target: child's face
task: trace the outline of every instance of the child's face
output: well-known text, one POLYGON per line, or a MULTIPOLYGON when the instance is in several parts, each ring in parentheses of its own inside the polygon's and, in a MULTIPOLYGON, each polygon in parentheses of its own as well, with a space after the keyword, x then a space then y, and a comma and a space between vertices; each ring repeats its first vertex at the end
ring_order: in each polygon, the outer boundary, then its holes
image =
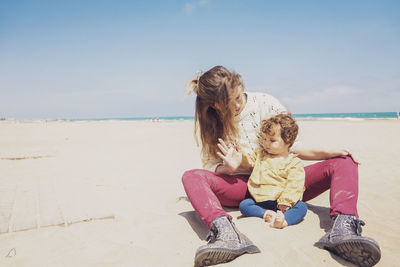
POLYGON ((275 155, 279 155, 287 153, 289 151, 289 147, 290 145, 285 143, 284 141, 281 137, 281 131, 279 126, 275 126, 274 129, 274 135, 262 134, 262 145, 265 150, 270 154, 275 155))

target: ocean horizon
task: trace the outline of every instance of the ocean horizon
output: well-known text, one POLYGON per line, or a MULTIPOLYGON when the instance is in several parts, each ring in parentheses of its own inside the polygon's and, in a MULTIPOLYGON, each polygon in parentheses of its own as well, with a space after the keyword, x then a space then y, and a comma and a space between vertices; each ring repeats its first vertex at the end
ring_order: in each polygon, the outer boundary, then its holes
MULTIPOLYGON (((300 121, 315 120, 399 120, 399 112, 356 112, 354 113, 295 113, 293 114, 296 119, 300 121)), ((143 117, 126 117, 92 118, 44 118, 26 119, 4 118, 5 117, 0 118, 0 121, 18 121, 22 122, 37 121, 73 121, 71 122, 78 121, 184 121, 193 120, 195 116, 147 116, 143 117)))
MULTIPOLYGON (((399 112, 359 112, 357 113, 303 113, 293 114, 297 120, 358 120, 391 119, 399 119, 399 112)), ((183 120, 193 120, 195 116, 154 116, 150 117, 133 117, 111 118, 88 118, 70 119, 70 121, 95 121, 116 120, 139 121, 144 121, 148 120, 153 121, 160 121, 183 120)))

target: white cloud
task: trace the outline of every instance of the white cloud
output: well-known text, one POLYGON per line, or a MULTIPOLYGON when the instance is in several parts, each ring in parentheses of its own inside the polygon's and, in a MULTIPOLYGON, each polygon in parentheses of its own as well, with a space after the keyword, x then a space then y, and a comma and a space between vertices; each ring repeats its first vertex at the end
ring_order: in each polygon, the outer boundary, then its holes
POLYGON ((189 14, 192 13, 193 9, 194 11, 195 5, 192 3, 185 3, 184 7, 185 13, 189 14))
POLYGON ((209 0, 195 0, 197 1, 193 1, 185 3, 184 8, 185 13, 187 14, 191 14, 195 9, 205 5, 209 3, 209 0))

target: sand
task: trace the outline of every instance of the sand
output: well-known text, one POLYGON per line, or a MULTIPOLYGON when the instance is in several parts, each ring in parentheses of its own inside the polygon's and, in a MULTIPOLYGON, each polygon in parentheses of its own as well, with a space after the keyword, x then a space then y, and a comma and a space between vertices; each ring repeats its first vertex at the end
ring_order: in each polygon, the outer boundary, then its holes
MULTIPOLYGON (((4 200, 18 186, 20 196, 26 196, 27 200, 14 206, 12 201, 0 203, 0 213, 5 229, 0 235, 0 266, 193 266, 194 251, 201 245, 208 230, 188 202, 180 180, 184 170, 200 167, 199 150, 193 139, 193 121, 150 122, 146 121, 104 121, 94 122, 40 121, 30 122, 0 121, 0 193, 4 200), (67 222, 56 226, 45 226, 59 220, 59 212, 50 208, 42 210, 46 207, 61 207, 67 222), (14 215, 13 227, 8 227, 7 215, 17 211, 25 216, 14 215), (18 225, 34 225, 32 230, 16 231, 18 225), (90 208, 85 217, 76 205, 90 208), (33 187, 35 194, 29 195, 33 187)), ((390 120, 337 121, 300 121, 300 139, 303 144, 318 147, 345 147, 351 149, 362 163, 359 168, 360 179, 359 210, 360 218, 367 223, 363 228, 363 234, 375 238, 381 246, 382 258, 377 266, 400 266, 396 256, 400 247, 400 206, 399 184, 400 180, 400 121, 390 120)), ((329 224, 328 215, 329 211, 328 192, 309 202, 309 210, 303 222, 297 225, 281 230, 270 228, 258 218, 239 218, 240 212, 235 209, 228 209, 237 226, 261 249, 262 253, 242 256, 224 266, 353 266, 324 250, 314 247, 314 243, 323 235, 329 224)))

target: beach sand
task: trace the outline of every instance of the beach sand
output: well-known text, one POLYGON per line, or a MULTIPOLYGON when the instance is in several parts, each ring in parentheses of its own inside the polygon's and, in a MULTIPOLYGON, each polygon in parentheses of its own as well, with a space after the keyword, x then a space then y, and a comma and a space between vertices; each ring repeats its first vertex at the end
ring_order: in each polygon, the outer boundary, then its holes
MULTIPOLYGON (((17 190, 20 196, 25 196, 27 200, 19 202, 19 208, 11 201, 0 204, 0 214, 3 219, 3 231, 0 235, 0 266, 192 266, 196 249, 203 244, 208 230, 188 202, 181 181, 181 176, 186 169, 200 168, 199 149, 195 144, 193 136, 193 121, 169 121, 161 122, 139 121, 77 121, 32 122, 0 121, 0 192, 4 200, 8 194, 11 200, 17 190), (66 223, 56 226, 44 226, 59 219, 59 212, 46 207, 62 207, 66 223), (13 231, 16 225, 36 225, 33 230, 13 231), (79 218, 85 218, 76 207, 90 207, 86 220, 79 222, 79 218), (11 228, 7 213, 11 214, 13 219, 11 228), (29 190, 35 193, 29 196, 29 190), (24 216, 12 213, 18 212, 24 216)), ((400 266, 396 256, 400 247, 400 196, 399 192, 400 186, 400 121, 390 120, 339 121, 300 121, 300 140, 303 144, 318 147, 341 147, 350 148, 362 163, 359 168, 360 188, 358 209, 360 217, 366 222, 362 233, 377 240, 381 246, 382 258, 377 266, 400 266)), ((309 202, 309 212, 301 223, 281 230, 269 228, 260 218, 241 218, 238 209, 228 209, 238 228, 250 238, 261 250, 259 254, 243 255, 225 266, 354 266, 327 252, 313 246, 322 237, 329 226, 329 192, 309 202)))

